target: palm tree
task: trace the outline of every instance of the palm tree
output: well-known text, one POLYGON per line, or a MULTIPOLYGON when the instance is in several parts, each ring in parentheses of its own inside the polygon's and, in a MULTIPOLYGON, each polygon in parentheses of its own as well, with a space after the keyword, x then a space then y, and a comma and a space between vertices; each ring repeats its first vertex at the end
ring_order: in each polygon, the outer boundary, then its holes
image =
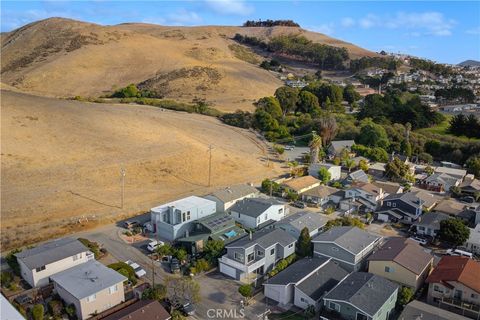
POLYGON ((311 163, 314 164, 319 162, 319 151, 322 146, 322 140, 321 136, 317 135, 315 131, 313 131, 312 134, 312 139, 309 144, 311 157, 311 163))

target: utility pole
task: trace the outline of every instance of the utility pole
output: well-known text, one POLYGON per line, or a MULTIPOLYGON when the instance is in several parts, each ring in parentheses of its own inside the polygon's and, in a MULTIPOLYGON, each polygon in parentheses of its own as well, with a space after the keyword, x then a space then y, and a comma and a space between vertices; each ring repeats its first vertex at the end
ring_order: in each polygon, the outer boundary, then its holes
POLYGON ((126 171, 122 166, 121 171, 121 207, 123 210, 124 206, 124 198, 125 180, 126 171))
POLYGON ((212 151, 213 147, 211 143, 208 148, 209 156, 209 163, 208 180, 208 187, 212 186, 211 185, 211 169, 212 155, 212 151))

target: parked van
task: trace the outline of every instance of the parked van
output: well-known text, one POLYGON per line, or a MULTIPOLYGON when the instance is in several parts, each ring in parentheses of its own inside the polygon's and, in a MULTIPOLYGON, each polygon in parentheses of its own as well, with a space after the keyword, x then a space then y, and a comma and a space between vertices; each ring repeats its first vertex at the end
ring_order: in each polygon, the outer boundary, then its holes
POLYGON ((452 249, 448 249, 446 252, 446 255, 455 256, 462 256, 470 258, 473 258, 473 254, 469 252, 457 249, 453 250, 452 249))

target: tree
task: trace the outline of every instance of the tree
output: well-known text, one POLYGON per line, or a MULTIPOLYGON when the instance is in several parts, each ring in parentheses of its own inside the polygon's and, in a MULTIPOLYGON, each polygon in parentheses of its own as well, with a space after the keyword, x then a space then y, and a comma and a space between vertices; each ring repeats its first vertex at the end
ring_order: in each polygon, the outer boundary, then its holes
POLYGON ((143 291, 141 298, 143 300, 154 300, 161 301, 166 298, 167 292, 166 288, 165 286, 161 284, 157 284, 154 288, 148 288, 143 291))
POLYGON ((318 178, 322 183, 322 184, 326 185, 331 179, 331 174, 328 170, 327 168, 323 167, 322 166, 319 170, 318 174, 318 178))
POLYGON ((355 226, 363 230, 365 226, 363 222, 361 222, 359 218, 354 217, 350 217, 346 216, 348 217, 343 217, 332 220, 329 220, 325 226, 325 230, 328 230, 334 227, 339 226, 355 226))
POLYGON ((44 318, 44 306, 41 304, 35 304, 32 310, 32 316, 34 320, 43 320, 44 318))
POLYGON ((404 286, 403 285, 398 294, 397 303, 397 305, 401 308, 402 308, 412 300, 414 295, 414 291, 411 288, 404 286))
POLYGON ((308 227, 304 227, 301 231, 298 241, 298 254, 302 257, 312 256, 312 249, 313 249, 310 235, 308 227))
POLYGON ((353 85, 349 84, 344 88, 343 95, 343 99, 349 103, 350 104, 358 100, 360 100, 361 96, 360 95, 355 89, 353 85))
POLYGON ((200 287, 198 283, 192 279, 188 277, 175 277, 169 276, 165 278, 166 298, 171 302, 174 309, 177 309, 184 301, 188 301, 193 304, 197 303, 201 300, 200 291, 200 287))
POLYGON ((351 171, 355 166, 356 165, 354 161, 355 160, 349 159, 345 159, 344 162, 345 167, 348 169, 348 172, 352 172, 351 171))
POLYGON ((475 175, 476 178, 480 178, 480 156, 476 155, 469 158, 466 162, 466 166, 469 172, 475 175))
POLYGON ((183 247, 176 250, 175 251, 173 255, 178 259, 178 260, 183 261, 187 259, 187 252, 183 247))
POLYGON ((371 120, 363 121, 360 130, 360 135, 357 141, 361 144, 372 147, 380 147, 385 149, 390 145, 387 134, 385 130, 382 126, 375 123, 371 120))
POLYGON ((17 253, 21 252, 21 249, 13 249, 7 254, 5 258, 7 263, 15 275, 20 275, 20 267, 18 263, 17 258, 15 255, 17 253))
POLYGON ((245 304, 248 304, 249 300, 252 298, 254 291, 254 289, 252 285, 248 284, 243 284, 245 285, 241 285, 238 289, 238 291, 245 299, 245 304))
POLYGON ((257 103, 256 104, 257 109, 260 109, 270 114, 273 118, 278 119, 282 117, 282 109, 278 100, 274 97, 264 97, 260 99, 259 99, 257 103))
POLYGON ((424 171, 425 171, 426 174, 430 176, 431 175, 434 173, 434 169, 429 165, 427 165, 424 171))
POLYGON ((76 314, 76 308, 74 304, 73 303, 65 307, 65 311, 70 318, 73 318, 76 314))
POLYGON ((318 163, 319 161, 319 151, 322 146, 322 138, 315 132, 313 132, 312 135, 312 139, 309 144, 310 150, 311 159, 311 163, 318 163))
POLYGON ((282 109, 282 113, 283 117, 285 117, 287 113, 292 112, 296 109, 296 107, 298 99, 298 90, 294 88, 286 86, 285 86, 278 88, 275 92, 275 96, 278 100, 282 109))
POLYGON ((318 99, 315 95, 310 92, 306 91, 301 91, 298 97, 298 103, 297 101, 298 109, 298 110, 305 113, 309 113, 313 115, 316 115, 320 113, 320 105, 318 99))
POLYGON ((387 176, 390 180, 395 181, 404 181, 408 180, 408 181, 412 179, 410 171, 410 168, 408 164, 406 164, 397 157, 394 157, 394 159, 386 164, 385 169, 385 176, 387 176))
POLYGON ((369 168, 367 161, 363 159, 362 158, 359 162, 359 168, 365 172, 368 172, 369 168))
POLYGON ((337 123, 335 117, 331 115, 324 115, 315 121, 315 127, 317 128, 317 132, 319 133, 323 140, 324 146, 328 146, 330 143, 335 137, 337 133, 338 129, 337 123))
POLYGON ((183 320, 187 319, 183 314, 181 311, 177 310, 173 310, 171 313, 171 320, 183 320))
POLYGON ((156 248, 156 252, 161 256, 168 256, 173 254, 174 250, 174 249, 170 244, 166 243, 165 244, 156 248))
POLYGON ((125 262, 116 262, 118 263, 113 263, 107 266, 110 268, 114 270, 128 278, 128 281, 132 282, 134 284, 138 283, 137 282, 136 276, 135 274, 135 270, 125 262))
POLYGON ((268 179, 265 179, 262 181, 261 188, 263 192, 268 194, 278 192, 280 191, 280 185, 277 183, 268 179))
POLYGON ((222 253, 224 249, 225 244, 224 241, 220 240, 208 240, 205 245, 203 251, 205 255, 206 258, 212 262, 217 263, 216 259, 221 256, 222 253))
POLYGON ((440 225, 439 238, 443 241, 450 243, 455 246, 459 246, 464 244, 468 240, 470 233, 470 229, 459 219, 453 218, 449 218, 449 219, 441 221, 440 225))

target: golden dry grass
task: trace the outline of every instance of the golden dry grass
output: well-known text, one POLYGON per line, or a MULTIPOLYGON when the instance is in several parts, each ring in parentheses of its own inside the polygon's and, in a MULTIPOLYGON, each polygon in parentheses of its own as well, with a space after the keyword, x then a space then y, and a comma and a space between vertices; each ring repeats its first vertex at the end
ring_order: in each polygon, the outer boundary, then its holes
POLYGON ((279 167, 266 167, 262 144, 250 132, 225 125, 212 117, 169 111, 146 106, 98 104, 61 100, 2 90, 1 95, 1 220, 2 244, 9 247, 42 239, 115 220, 125 216, 147 211, 152 206, 189 194, 203 194, 208 192, 208 145, 213 144, 213 185, 217 187, 241 182, 256 181, 283 172, 279 167), (126 168, 125 209, 120 209, 120 167, 126 168), (80 225, 76 222, 83 216, 95 220, 80 225))

